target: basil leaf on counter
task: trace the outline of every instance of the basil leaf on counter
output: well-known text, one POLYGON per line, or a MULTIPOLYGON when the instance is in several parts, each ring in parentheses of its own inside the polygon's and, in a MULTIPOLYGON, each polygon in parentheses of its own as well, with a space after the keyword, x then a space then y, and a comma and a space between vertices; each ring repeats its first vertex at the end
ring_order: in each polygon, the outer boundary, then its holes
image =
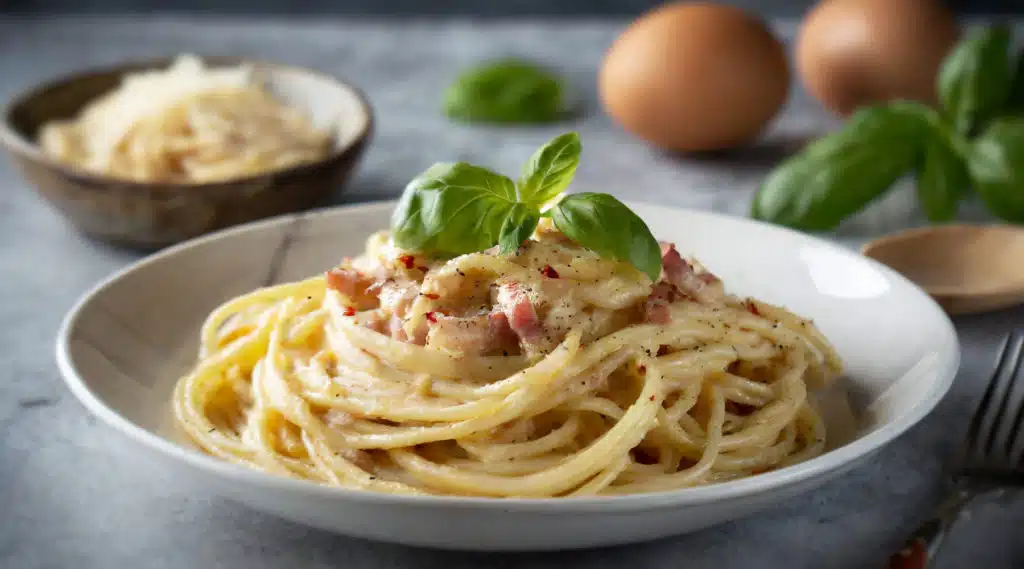
POLYGON ((444 113, 451 118, 472 122, 517 123, 546 123, 562 119, 567 109, 562 82, 552 73, 540 67, 525 61, 516 59, 505 59, 487 63, 464 72, 449 86, 444 95, 444 113))
POLYGON ((513 210, 517 202, 515 186, 511 179, 483 168, 465 163, 440 163, 433 166, 409 183, 392 217, 392 230, 394 242, 403 249, 426 253, 455 255, 483 250, 497 243, 505 220, 513 210))
POLYGON ((501 227, 499 238, 500 254, 510 254, 516 251, 524 241, 530 238, 536 229, 540 219, 540 215, 536 208, 522 203, 516 203, 512 208, 501 227))
POLYGON ((518 183, 519 197, 524 201, 541 206, 558 196, 570 183, 578 166, 582 149, 578 134, 573 132, 560 135, 537 150, 526 165, 518 183))
POLYGON ((960 42, 946 59, 940 71, 938 81, 939 97, 946 113, 960 135, 974 134, 982 123, 998 114, 1003 110, 1010 92, 1011 82, 1009 53, 1011 33, 1005 24, 971 31, 965 40, 960 42))
POLYGON ((1017 114, 1024 114, 1024 49, 1016 55, 1015 68, 1011 85, 1007 105, 1009 112, 1017 114))
POLYGON ((959 202, 965 194, 970 184, 965 162, 944 138, 938 134, 926 142, 916 175, 918 199, 928 219, 933 222, 945 222, 955 217, 959 202))
POLYGON ((564 197, 550 212, 555 226, 570 239, 602 255, 630 263, 656 281, 661 271, 661 253, 660 246, 645 223, 625 205, 611 195, 594 193, 580 193, 564 197))
POLYGON ((992 213, 1004 220, 1017 223, 1024 223, 1024 117, 1013 117, 995 120, 972 144, 968 167, 975 190, 992 213))
POLYGON ((817 140, 800 153, 785 161, 764 180, 752 204, 751 213, 754 218, 805 230, 830 230, 883 194, 901 177, 913 169, 928 136, 930 115, 935 112, 922 105, 907 102, 862 109, 854 115, 843 129, 817 140))

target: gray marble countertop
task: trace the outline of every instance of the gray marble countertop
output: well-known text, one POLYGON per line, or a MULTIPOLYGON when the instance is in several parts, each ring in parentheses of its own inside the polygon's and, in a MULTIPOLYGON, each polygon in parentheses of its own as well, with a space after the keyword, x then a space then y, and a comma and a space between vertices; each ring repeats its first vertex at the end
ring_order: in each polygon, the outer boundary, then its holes
MULTIPOLYGON (((857 569, 873 569, 925 515, 941 494, 941 458, 954 447, 993 361, 999 337, 1024 318, 1024 309, 957 320, 963 346, 963 368, 952 390, 933 415, 866 465, 820 490, 762 515, 695 534, 648 544, 596 551, 520 555, 474 554, 427 551, 359 541, 312 530, 254 512, 170 477, 119 435, 92 419, 64 387, 51 354, 60 318, 81 293, 105 275, 135 260, 137 255, 84 240, 34 194, 7 163, 0 166, 0 384, 0 568, 281 568, 553 568, 572 563, 575 567, 857 569)), ((376 108, 378 133, 356 179, 335 201, 345 203, 395 197, 406 181, 435 160, 469 160, 511 171, 557 129, 578 128, 585 145, 576 187, 596 187, 628 198, 743 215, 760 175, 800 140, 830 127, 830 121, 799 89, 763 143, 749 150, 699 160, 669 156, 649 149, 617 130, 599 111, 592 85, 602 52, 625 22, 490 23, 440 22, 173 20, 0 20, 0 98, 5 99, 43 79, 87 66, 187 51, 251 56, 311 66, 347 78, 365 88, 376 108), (458 69, 481 57, 512 53, 541 58, 561 68, 577 87, 588 114, 575 124, 553 128, 490 129, 449 124, 438 113, 438 93, 458 69)), ((1024 568, 1024 502, 982 504, 953 535, 940 567, 1024 568)), ((833 237, 852 247, 870 235, 921 222, 907 191, 901 191, 844 226, 833 237)), ((793 25, 782 23, 779 31, 790 36, 793 25)))

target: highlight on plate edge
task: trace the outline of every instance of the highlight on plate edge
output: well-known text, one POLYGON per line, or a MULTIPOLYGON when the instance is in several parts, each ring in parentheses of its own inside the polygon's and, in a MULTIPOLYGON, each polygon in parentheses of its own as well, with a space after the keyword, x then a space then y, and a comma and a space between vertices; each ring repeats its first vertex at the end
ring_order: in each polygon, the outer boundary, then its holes
POLYGON ((407 494, 545 498, 658 492, 742 478, 804 461, 824 451, 827 433, 813 394, 840 375, 842 363, 834 349, 810 321, 772 304, 727 293, 721 280, 697 261, 683 257, 675 244, 657 241, 644 222, 614 196, 597 193, 564 194, 580 160, 581 144, 577 134, 567 132, 535 151, 517 180, 467 163, 437 163, 408 184, 387 229, 368 236, 364 253, 305 280, 263 288, 225 302, 203 323, 197 364, 177 384, 172 398, 176 420, 195 444, 216 457, 279 475, 368 491, 407 494))

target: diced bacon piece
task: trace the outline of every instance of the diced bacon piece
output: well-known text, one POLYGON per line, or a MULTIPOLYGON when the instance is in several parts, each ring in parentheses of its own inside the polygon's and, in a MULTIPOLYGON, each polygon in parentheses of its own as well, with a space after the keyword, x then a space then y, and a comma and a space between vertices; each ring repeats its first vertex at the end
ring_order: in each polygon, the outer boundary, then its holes
POLYGON ((666 242, 658 242, 661 247, 662 261, 662 269, 660 279, 679 286, 683 279, 686 272, 692 269, 682 257, 676 248, 674 244, 666 242))
POLYGON ((666 324, 670 322, 671 316, 669 305, 681 296, 676 286, 664 281, 655 284, 652 288, 652 292, 645 302, 645 319, 651 323, 660 324, 666 324))
POLYGON ((535 308, 526 290, 520 283, 514 282, 500 285, 497 290, 496 305, 507 318, 511 328, 525 344, 534 344, 543 334, 543 329, 535 308))
POLYGON ((662 267, 661 280, 676 286, 682 293, 701 301, 709 301, 720 297, 724 292, 719 279, 701 266, 699 272, 696 267, 681 256, 672 243, 660 242, 662 254, 662 267))
POLYGON ((441 349, 475 355, 506 352, 518 346, 518 338, 512 330, 505 315, 499 312, 466 317, 454 317, 435 312, 430 324, 427 339, 427 346, 441 349))
POLYGON ((668 324, 671 320, 671 314, 668 303, 659 299, 648 299, 645 308, 646 313, 645 316, 647 321, 656 324, 668 324))
POLYGON ((504 313, 498 312, 493 312, 488 315, 489 328, 494 351, 505 350, 518 347, 518 338, 515 332, 511 327, 507 317, 504 313))
POLYGON ((327 271, 326 276, 327 286, 351 299, 355 299, 365 294, 367 290, 373 283, 373 279, 366 276, 353 269, 341 268, 337 268, 327 271))

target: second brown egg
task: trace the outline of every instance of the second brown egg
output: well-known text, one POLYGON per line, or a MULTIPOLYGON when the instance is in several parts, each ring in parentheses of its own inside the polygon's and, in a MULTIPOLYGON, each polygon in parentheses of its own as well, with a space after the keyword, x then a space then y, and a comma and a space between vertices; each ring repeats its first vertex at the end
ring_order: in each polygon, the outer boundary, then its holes
POLYGON ((823 0, 806 17, 801 26, 796 45, 796 63, 803 83, 807 90, 827 108, 840 115, 848 115, 861 106, 901 99, 933 103, 936 97, 936 77, 943 60, 959 36, 959 27, 953 15, 940 0, 823 0))
POLYGON ((606 54, 599 75, 599 93, 604 107, 614 120, 634 135, 664 149, 685 152, 722 150, 746 144, 758 136, 786 101, 791 82, 784 47, 761 20, 735 7, 708 3, 678 2, 660 7, 640 17, 615 41, 606 54))

